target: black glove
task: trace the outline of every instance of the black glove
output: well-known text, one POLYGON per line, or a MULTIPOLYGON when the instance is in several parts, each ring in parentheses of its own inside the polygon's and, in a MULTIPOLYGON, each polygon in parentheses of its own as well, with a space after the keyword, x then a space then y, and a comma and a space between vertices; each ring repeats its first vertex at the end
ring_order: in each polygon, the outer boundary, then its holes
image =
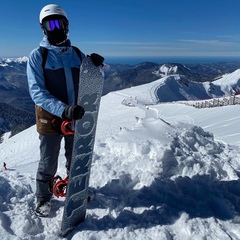
POLYGON ((87 57, 90 57, 94 65, 98 67, 99 66, 103 66, 103 64, 104 58, 98 54, 94 53, 93 53, 89 56, 87 57))
POLYGON ((64 111, 62 115, 62 118, 65 119, 67 118, 68 119, 74 120, 81 119, 83 116, 85 112, 84 108, 78 105, 73 105, 75 106, 67 106, 64 111))

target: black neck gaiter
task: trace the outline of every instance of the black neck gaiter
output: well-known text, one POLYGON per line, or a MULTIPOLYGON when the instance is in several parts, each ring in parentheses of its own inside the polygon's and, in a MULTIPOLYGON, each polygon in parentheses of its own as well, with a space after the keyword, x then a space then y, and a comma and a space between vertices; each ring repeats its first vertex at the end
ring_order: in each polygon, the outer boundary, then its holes
POLYGON ((46 33, 48 40, 51 45, 60 45, 66 41, 67 40, 67 36, 65 32, 65 30, 61 29, 55 29, 52 31, 46 31, 46 33))

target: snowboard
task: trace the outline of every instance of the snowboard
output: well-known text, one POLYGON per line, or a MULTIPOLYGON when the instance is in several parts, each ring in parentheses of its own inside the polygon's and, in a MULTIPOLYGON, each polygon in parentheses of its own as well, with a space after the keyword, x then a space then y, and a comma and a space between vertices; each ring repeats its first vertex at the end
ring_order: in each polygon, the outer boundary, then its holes
POLYGON ((61 229, 61 235, 65 236, 73 230, 78 225, 85 220, 87 204, 89 180, 91 167, 97 122, 99 108, 102 92, 104 80, 104 72, 102 66, 96 67, 91 60, 89 56, 83 59, 80 69, 80 76, 78 98, 78 105, 84 107, 85 113, 82 119, 76 121, 74 135, 73 152, 68 184, 64 208, 61 229))

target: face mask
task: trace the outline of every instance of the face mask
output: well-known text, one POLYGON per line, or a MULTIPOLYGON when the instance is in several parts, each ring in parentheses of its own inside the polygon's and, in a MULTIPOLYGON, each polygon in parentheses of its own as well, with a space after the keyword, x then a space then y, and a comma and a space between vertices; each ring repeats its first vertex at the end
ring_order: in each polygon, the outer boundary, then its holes
POLYGON ((67 35, 63 29, 58 29, 56 28, 52 31, 47 31, 47 30, 45 31, 48 39, 49 43, 53 45, 59 45, 63 43, 67 40, 67 35))

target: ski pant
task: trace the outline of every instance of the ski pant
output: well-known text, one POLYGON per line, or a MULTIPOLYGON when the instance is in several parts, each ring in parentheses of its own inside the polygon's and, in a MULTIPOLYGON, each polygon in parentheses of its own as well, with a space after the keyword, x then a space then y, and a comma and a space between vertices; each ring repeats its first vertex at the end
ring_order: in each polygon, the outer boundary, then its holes
POLYGON ((59 134, 55 135, 43 135, 39 134, 40 144, 40 159, 38 167, 36 178, 36 192, 37 202, 42 201, 50 201, 52 194, 49 187, 52 179, 55 175, 57 171, 58 165, 58 158, 61 146, 61 142, 64 137, 65 143, 65 149, 66 165, 67 171, 69 171, 71 162, 73 146, 73 135, 68 135, 64 136, 59 134))

